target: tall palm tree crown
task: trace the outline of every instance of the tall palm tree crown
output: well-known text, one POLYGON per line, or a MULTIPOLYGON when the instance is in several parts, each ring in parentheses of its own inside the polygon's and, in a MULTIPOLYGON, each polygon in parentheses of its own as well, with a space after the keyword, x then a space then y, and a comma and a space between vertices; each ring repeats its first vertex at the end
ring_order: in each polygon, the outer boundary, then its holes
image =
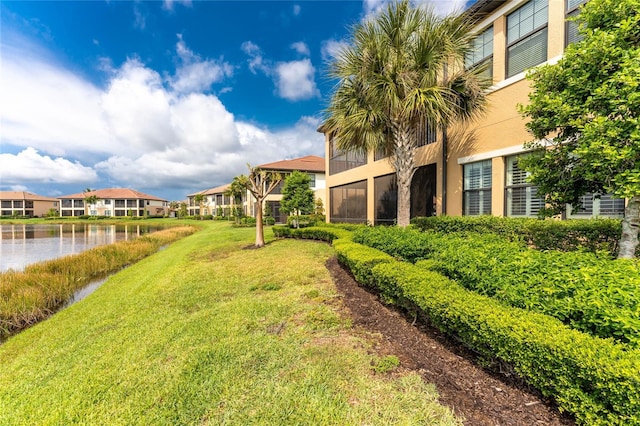
POLYGON ((389 155, 398 178, 398 225, 403 226, 409 225, 410 191, 411 180, 416 170, 414 152, 418 145, 419 129, 426 124, 444 129, 451 123, 473 119, 484 109, 485 102, 484 89, 489 86, 480 76, 482 69, 465 69, 464 62, 474 36, 471 32, 472 21, 465 14, 440 17, 431 9, 423 7, 414 8, 408 0, 390 4, 384 12, 354 27, 349 45, 341 51, 330 65, 330 76, 337 79, 338 83, 327 110, 327 117, 323 126, 333 138, 337 148, 344 151, 379 151, 389 155))

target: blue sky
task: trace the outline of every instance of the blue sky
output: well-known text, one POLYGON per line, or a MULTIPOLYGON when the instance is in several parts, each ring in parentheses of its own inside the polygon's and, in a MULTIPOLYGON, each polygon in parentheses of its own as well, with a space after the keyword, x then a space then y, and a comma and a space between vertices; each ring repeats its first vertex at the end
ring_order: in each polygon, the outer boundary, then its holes
MULTIPOLYGON (((107 1, 4 1, 0 3, 0 190, 23 190, 50 196, 78 193, 87 188, 129 187, 170 200, 183 200, 186 194, 227 183, 235 176, 246 172, 246 166, 309 155, 324 155, 323 135, 316 131, 335 84, 326 77, 327 63, 348 37, 349 27, 383 7, 387 0, 343 1, 162 1, 151 2, 107 1)), ((438 13, 445 14, 464 7, 466 0, 440 0, 432 2, 438 13)))

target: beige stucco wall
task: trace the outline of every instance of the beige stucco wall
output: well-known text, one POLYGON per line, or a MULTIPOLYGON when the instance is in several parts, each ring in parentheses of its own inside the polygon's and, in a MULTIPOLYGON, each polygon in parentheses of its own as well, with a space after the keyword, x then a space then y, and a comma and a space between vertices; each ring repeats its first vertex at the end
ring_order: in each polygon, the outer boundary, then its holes
MULTIPOLYGON (((507 21, 506 16, 527 2, 522 0, 515 0, 506 3, 483 22, 478 23, 477 30, 481 31, 492 25, 494 33, 493 76, 494 85, 488 92, 488 109, 482 118, 471 124, 463 132, 457 126, 448 130, 446 205, 446 215, 462 215, 463 189, 463 165, 470 162, 490 159, 492 164, 492 214, 498 216, 504 215, 505 157, 525 151, 522 144, 533 139, 526 129, 525 122, 518 111, 518 104, 527 104, 530 87, 524 72, 505 80, 506 70, 506 33, 507 21)), ((387 160, 373 161, 373 154, 369 154, 368 164, 334 175, 327 174, 326 202, 325 207, 329 213, 330 188, 363 180, 367 180, 367 220, 374 222, 374 177, 394 172, 387 160)), ((556 58, 563 53, 565 40, 565 0, 549 0, 548 7, 549 14, 548 29, 548 60, 556 58)), ((442 214, 442 136, 438 134, 438 139, 436 143, 419 148, 416 153, 416 167, 435 163, 437 167, 437 197, 436 214, 442 214)), ((329 171, 330 147, 328 134, 325 136, 325 149, 326 169, 329 171)))

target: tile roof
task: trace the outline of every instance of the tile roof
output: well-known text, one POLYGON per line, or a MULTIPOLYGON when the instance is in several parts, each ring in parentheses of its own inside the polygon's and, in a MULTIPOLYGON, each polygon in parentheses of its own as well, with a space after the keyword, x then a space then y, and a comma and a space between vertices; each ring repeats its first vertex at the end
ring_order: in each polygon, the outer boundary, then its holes
POLYGON ((230 184, 227 184, 205 190, 190 194, 186 195, 189 197, 192 197, 199 194, 209 195, 220 194, 227 190, 230 186, 230 184))
POLYGON ((22 191, 0 191, 0 199, 5 200, 22 200, 45 201, 57 201, 56 198, 44 196, 28 192, 22 191))
POLYGON ((169 201, 164 199, 128 188, 109 188, 107 189, 94 190, 92 191, 79 193, 58 197, 58 199, 83 199, 89 196, 95 195, 100 199, 138 199, 162 201, 169 201))
POLYGON ((285 160, 259 165, 258 168, 263 169, 279 171, 292 171, 296 170, 306 172, 316 172, 325 173, 325 162, 324 158, 310 155, 311 156, 307 156, 289 160, 285 160))

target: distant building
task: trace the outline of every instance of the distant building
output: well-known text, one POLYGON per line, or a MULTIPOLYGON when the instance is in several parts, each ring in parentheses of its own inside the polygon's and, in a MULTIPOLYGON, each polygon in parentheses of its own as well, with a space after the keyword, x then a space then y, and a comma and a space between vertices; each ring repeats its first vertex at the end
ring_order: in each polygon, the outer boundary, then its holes
MULTIPOLYGON (((230 196, 224 194, 229 188, 231 184, 227 184, 187 195, 188 199, 187 205, 188 211, 188 215, 192 216, 205 215, 212 215, 229 216, 231 213, 232 204, 233 204, 230 196), (206 195, 202 203, 198 203, 195 201, 195 197, 200 194, 206 195), (202 207, 202 213, 199 211, 202 207)), ((243 198, 244 203, 246 200, 246 194, 243 198)))
MULTIPOLYGON (((315 199, 321 198, 326 207, 326 193, 325 162, 324 158, 317 156, 306 156, 289 160, 285 160, 259 165, 258 168, 263 170, 279 172, 282 176, 282 181, 265 200, 264 208, 269 210, 277 223, 286 223, 288 216, 280 211, 282 197, 282 192, 285 178, 294 171, 300 171, 308 174, 310 178, 310 186, 315 195, 315 199)), ((251 196, 249 199, 249 211, 255 218, 255 201, 251 196)))
POLYGON ((56 198, 44 196, 22 191, 0 191, 0 216, 16 216, 39 217, 45 216, 52 209, 58 210, 59 203, 56 198))
MULTIPOLYGON (((310 187, 314 191, 316 199, 320 198, 325 203, 326 190, 325 177, 325 161, 322 157, 314 156, 306 156, 298 158, 263 164, 256 167, 263 170, 279 172, 282 176, 283 180, 265 200, 264 208, 269 210, 277 223, 285 223, 287 219, 286 215, 280 212, 280 202, 282 198, 282 190, 285 178, 294 171, 298 171, 309 174, 310 180, 310 187)), ((236 203, 230 197, 224 194, 231 184, 220 186, 188 195, 188 215, 199 215, 201 207, 203 210, 202 215, 216 215, 220 213, 226 217, 232 215, 232 209, 236 203), (197 194, 204 194, 206 198, 201 205, 194 200, 197 194)), ((244 214, 255 218, 256 202, 247 190, 236 207, 242 207, 244 214)))
POLYGON ((127 216, 140 217, 159 215, 165 215, 168 210, 168 201, 163 199, 128 188, 110 188, 74 194, 58 197, 60 204, 60 216, 64 217, 85 215, 96 216, 106 216, 123 217, 127 216), (95 204, 86 204, 85 198, 95 196, 97 200, 95 204))

